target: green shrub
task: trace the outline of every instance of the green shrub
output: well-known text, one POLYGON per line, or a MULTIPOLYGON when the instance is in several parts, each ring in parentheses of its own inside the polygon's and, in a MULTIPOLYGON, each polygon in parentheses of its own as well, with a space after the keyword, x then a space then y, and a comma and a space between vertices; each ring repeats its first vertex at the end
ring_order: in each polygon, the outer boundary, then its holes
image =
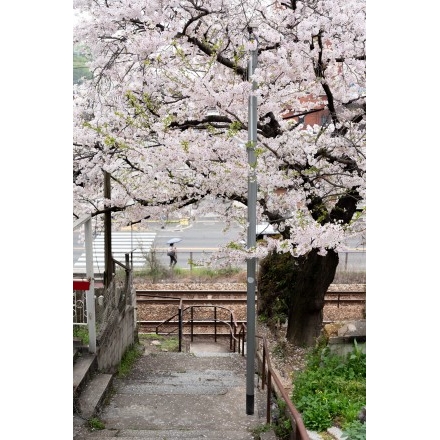
POLYGON ((366 440, 366 424, 361 422, 357 420, 354 421, 346 424, 342 432, 341 440, 366 440))
POLYGON ((328 347, 316 349, 309 356, 305 370, 297 374, 293 381, 292 401, 302 415, 304 423, 307 429, 321 432, 332 426, 344 427, 357 420, 357 416, 362 407, 366 405, 366 355, 360 350, 355 342, 353 351, 344 357, 331 353, 328 347))
POLYGON ((277 399, 277 403, 278 415, 275 422, 273 426, 277 439, 282 440, 289 440, 291 431, 292 431, 292 427, 291 422, 287 414, 287 407, 286 402, 282 399, 277 399))
POLYGON ((81 343, 84 345, 88 345, 89 343, 89 336, 88 327, 83 325, 74 325, 73 328, 73 336, 81 339, 81 343))

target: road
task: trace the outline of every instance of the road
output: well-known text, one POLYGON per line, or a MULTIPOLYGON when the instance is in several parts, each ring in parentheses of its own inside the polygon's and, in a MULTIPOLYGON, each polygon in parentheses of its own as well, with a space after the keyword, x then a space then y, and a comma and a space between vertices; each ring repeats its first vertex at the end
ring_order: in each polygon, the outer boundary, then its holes
MULTIPOLYGON (((225 224, 212 217, 205 217, 189 224, 176 222, 167 224, 163 230, 159 222, 149 222, 147 230, 142 232, 155 234, 153 240, 144 242, 142 252, 147 252, 153 247, 163 264, 168 266, 169 258, 165 255, 168 248, 167 241, 171 238, 181 238, 181 242, 177 244, 178 250, 179 266, 188 268, 188 258, 197 259, 210 254, 227 243, 237 238, 241 228, 236 225, 226 232, 221 232, 225 224)), ((122 232, 112 232, 113 253, 117 247, 121 255, 114 257, 123 262, 123 252, 138 251, 139 249, 135 235, 140 233, 135 229, 125 228, 123 232, 126 236, 124 248, 122 232)), ((85 266, 85 249, 79 232, 74 230, 73 239, 73 264, 78 270, 85 266)), ((99 269, 104 268, 102 235, 95 238, 94 249, 96 266, 96 254, 99 253, 99 269), (98 238, 100 243, 99 250, 96 249, 98 238)))
POLYGON ((168 227, 165 229, 158 229, 156 232, 155 246, 159 249, 167 248, 169 245, 166 243, 169 238, 180 238, 183 240, 176 245, 181 250, 203 252, 211 252, 233 240, 237 239, 241 230, 240 226, 234 225, 229 231, 223 232, 224 223, 213 218, 201 218, 187 226, 168 227))
POLYGON ((211 253, 229 242, 238 239, 241 228, 237 225, 232 226, 228 231, 223 231, 225 224, 214 217, 205 217, 200 218, 188 225, 168 224, 165 229, 155 228, 156 236, 154 246, 162 264, 169 265, 169 257, 166 256, 166 252, 169 246, 166 242, 172 238, 181 238, 180 242, 176 243, 178 263, 176 267, 185 268, 190 268, 189 261, 195 262, 207 260, 211 253))
MULTIPOLYGON (((145 232, 152 233, 151 239, 143 244, 142 253, 148 252, 150 248, 154 249, 161 263, 166 266, 170 265, 166 253, 168 246, 167 241, 172 238, 178 238, 182 240, 176 244, 178 252, 178 262, 177 267, 189 269, 189 260, 195 261, 206 260, 211 253, 231 241, 236 241, 240 236, 241 227, 233 224, 227 231, 223 231, 225 224, 214 217, 202 217, 188 224, 184 222, 167 223, 163 230, 159 222, 148 222, 148 228, 145 232)), ((353 239, 348 241, 348 247, 354 251, 340 254, 340 264, 347 270, 365 270, 365 252, 353 252, 356 250, 365 250, 365 243, 360 239, 353 239)), ((78 267, 80 260, 85 261, 84 245, 81 241, 78 231, 74 231, 73 240, 73 263, 78 267)), ((138 247, 131 233, 137 234, 136 229, 125 228, 126 248, 120 245, 119 252, 127 252, 138 247)), ((103 255, 101 250, 99 267, 103 269, 103 255)), ((118 256, 117 260, 124 261, 122 257, 118 256)), ((115 240, 116 232, 112 239, 115 240)), ((142 258, 139 253, 138 258, 142 258)))

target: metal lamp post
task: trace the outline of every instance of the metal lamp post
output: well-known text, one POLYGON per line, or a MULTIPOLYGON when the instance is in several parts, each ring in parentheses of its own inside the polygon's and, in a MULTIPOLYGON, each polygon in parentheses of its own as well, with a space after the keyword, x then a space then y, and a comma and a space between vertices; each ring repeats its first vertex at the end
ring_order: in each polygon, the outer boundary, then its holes
MULTIPOLYGON (((255 303, 256 281, 256 258, 247 258, 247 332, 246 381, 246 414, 250 415, 254 414, 255 362, 255 303)), ((247 242, 247 249, 253 249, 256 245, 256 212, 257 190, 256 165, 256 158, 255 149, 257 141, 257 97, 251 93, 248 102, 248 142, 247 146, 249 170, 248 175, 248 219, 247 242)), ((248 80, 251 80, 251 76, 254 72, 257 65, 257 57, 258 43, 255 48, 250 51, 250 55, 248 63, 248 80)), ((249 40, 258 42, 251 27, 249 29, 249 40)), ((257 84, 253 80, 252 87, 252 91, 257 90, 257 84)))

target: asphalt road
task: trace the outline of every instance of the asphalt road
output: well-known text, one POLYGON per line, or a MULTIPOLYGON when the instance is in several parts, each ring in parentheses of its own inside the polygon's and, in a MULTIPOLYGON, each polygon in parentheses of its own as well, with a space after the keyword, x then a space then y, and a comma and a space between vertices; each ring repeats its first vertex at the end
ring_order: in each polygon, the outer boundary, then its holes
POLYGON ((236 225, 227 231, 223 231, 224 227, 224 223, 215 219, 204 218, 196 221, 186 226, 167 226, 166 229, 157 229, 156 232, 155 246, 158 248, 168 247, 167 240, 174 238, 180 238, 183 240, 176 245, 181 250, 202 252, 207 251, 211 252, 233 240, 237 239, 242 229, 236 225))
MULTIPOLYGON (((182 240, 176 244, 178 252, 178 262, 177 267, 186 268, 190 268, 189 261, 203 261, 207 259, 211 253, 231 241, 236 241, 242 238, 246 239, 246 234, 239 236, 243 229, 238 225, 232 225, 228 230, 224 230, 225 226, 224 222, 220 221, 215 217, 203 217, 189 223, 181 222, 167 223, 163 229, 159 222, 149 222, 147 231, 156 233, 152 247, 154 248, 163 265, 169 266, 169 257, 165 256, 168 246, 167 241, 172 238, 177 238, 182 240)), ((345 270, 365 270, 365 252, 355 252, 355 250, 365 250, 366 246, 361 238, 355 240, 353 239, 348 242, 349 248, 354 252, 340 253, 340 265, 344 266, 345 270)), ((80 243, 78 231, 74 231, 73 238, 73 262, 75 263, 84 252, 84 244, 80 243)))

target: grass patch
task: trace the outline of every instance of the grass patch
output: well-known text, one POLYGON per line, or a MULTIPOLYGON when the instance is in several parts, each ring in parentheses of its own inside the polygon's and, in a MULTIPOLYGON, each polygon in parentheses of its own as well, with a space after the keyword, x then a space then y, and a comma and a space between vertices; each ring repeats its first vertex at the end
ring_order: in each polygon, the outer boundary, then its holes
POLYGON ((121 360, 120 364, 118 368, 118 373, 117 373, 119 377, 124 377, 130 372, 132 367, 138 358, 142 357, 143 351, 143 346, 140 344, 132 344, 127 350, 124 354, 121 360))
POLYGON ((147 281, 155 283, 159 281, 184 282, 234 282, 241 283, 246 282, 246 273, 243 269, 230 267, 230 268, 215 269, 207 267, 193 267, 190 271, 177 266, 172 269, 162 267, 158 267, 153 270, 149 269, 139 269, 134 271, 133 274, 134 281, 144 282, 147 281))
POLYGON ((272 428, 272 426, 271 425, 266 423, 251 430, 252 435, 256 438, 258 439, 260 438, 260 434, 270 431, 272 428))
POLYGON ((191 277, 211 279, 209 280, 220 278, 230 277, 236 276, 243 272, 243 270, 238 268, 231 268, 233 267, 218 269, 214 269, 206 267, 194 267, 190 272, 191 277))
POLYGON ((103 422, 99 419, 95 417, 92 417, 88 422, 89 427, 92 431, 105 429, 105 426, 103 422))
MULTIPOLYGON (((366 404, 366 355, 359 349, 355 342, 353 351, 345 356, 341 356, 331 353, 327 345, 323 348, 317 347, 309 356, 306 369, 298 373, 293 379, 293 385, 292 402, 301 413, 306 428, 319 432, 323 431, 332 426, 337 426, 343 430, 352 431, 358 427, 356 423, 359 412, 366 404)), ((360 439, 361 437, 351 437, 347 439, 360 439)), ((366 428, 364 423, 362 429, 366 428)))
POLYGON ((179 340, 177 336, 160 335, 153 333, 138 333, 139 340, 157 340, 161 342, 161 348, 166 351, 171 352, 178 352, 179 348, 179 340))
POLYGON ((216 270, 209 267, 202 266, 198 266, 199 263, 190 259, 186 262, 190 265, 191 270, 183 269, 178 266, 179 260, 176 266, 171 269, 168 264, 164 264, 161 260, 156 248, 152 247, 148 252, 142 252, 145 259, 145 266, 143 269, 137 270, 133 273, 134 277, 150 279, 153 282, 157 282, 160 280, 187 280, 188 278, 195 279, 201 278, 207 281, 211 281, 214 279, 223 278, 243 272, 243 269, 235 268, 220 269, 216 270))
MULTIPOLYGON (((168 266, 166 267, 158 263, 159 264, 151 264, 142 269, 136 269, 133 273, 133 277, 141 282, 149 281, 155 283, 161 281, 174 281, 213 282, 229 282, 246 283, 246 271, 241 268, 233 267, 218 269, 193 265, 191 270, 185 269, 177 266, 170 270, 168 266)), ((366 284, 366 272, 349 272, 337 271, 334 279, 333 284, 366 284)))

